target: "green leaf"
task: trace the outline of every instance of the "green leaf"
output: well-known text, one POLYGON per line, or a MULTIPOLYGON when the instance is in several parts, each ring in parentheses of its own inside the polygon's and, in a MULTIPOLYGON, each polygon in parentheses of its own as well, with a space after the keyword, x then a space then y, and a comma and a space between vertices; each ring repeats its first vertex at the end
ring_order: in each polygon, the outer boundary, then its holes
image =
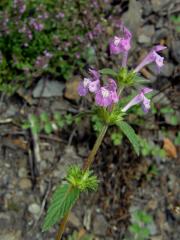
POLYGON ((49 122, 47 122, 44 126, 45 133, 47 134, 51 134, 53 130, 52 124, 49 122))
POLYGON ((117 73, 113 70, 108 68, 103 68, 105 69, 102 69, 99 71, 101 74, 108 75, 115 77, 117 77, 117 73))
POLYGON ((134 82, 139 83, 143 84, 141 83, 147 83, 151 81, 149 80, 144 78, 136 75, 134 78, 134 82))
POLYGON ((133 128, 127 123, 123 121, 122 121, 118 123, 117 124, 117 125, 126 136, 128 138, 132 145, 134 149, 138 156, 139 154, 139 144, 138 137, 135 132, 133 128))
POLYGON ((46 112, 42 112, 40 115, 40 119, 41 121, 46 123, 49 122, 49 117, 47 113, 46 112))
POLYGON ((79 189, 75 188, 68 184, 65 184, 61 186, 58 186, 52 197, 52 200, 46 216, 44 222, 43 227, 43 231, 45 231, 47 230, 53 225, 57 222, 61 220, 65 215, 73 206, 78 198, 80 193, 79 189))

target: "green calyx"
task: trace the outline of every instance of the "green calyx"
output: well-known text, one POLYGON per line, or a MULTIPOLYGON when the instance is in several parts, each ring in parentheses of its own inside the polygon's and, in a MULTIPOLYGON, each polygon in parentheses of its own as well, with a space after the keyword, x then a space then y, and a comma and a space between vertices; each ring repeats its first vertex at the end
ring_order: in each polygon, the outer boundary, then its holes
POLYGON ((95 175, 93 175, 93 171, 88 170, 84 171, 78 166, 74 165, 76 166, 71 166, 68 171, 66 179, 73 187, 77 188, 81 191, 86 191, 91 190, 96 191, 98 186, 99 181, 95 175))
POLYGON ((128 71, 128 69, 126 68, 121 68, 118 73, 117 77, 117 81, 119 86, 132 86, 135 82, 136 73, 133 71, 128 71))
POLYGON ((121 121, 122 121, 125 114, 126 113, 122 112, 114 106, 111 112, 107 109, 105 108, 99 107, 95 109, 95 113, 101 121, 101 122, 110 126, 113 125, 115 125, 121 121))

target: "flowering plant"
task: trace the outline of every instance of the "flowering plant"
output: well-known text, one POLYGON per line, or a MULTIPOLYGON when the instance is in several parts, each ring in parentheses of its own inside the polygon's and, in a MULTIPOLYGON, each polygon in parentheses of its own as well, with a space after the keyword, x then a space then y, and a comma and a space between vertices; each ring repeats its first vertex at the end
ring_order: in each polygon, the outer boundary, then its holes
POLYGON ((128 29, 125 26, 121 25, 121 36, 114 36, 110 41, 109 46, 111 54, 122 54, 122 67, 117 71, 107 68, 98 71, 92 68, 89 71, 88 76, 83 79, 79 84, 78 89, 79 96, 85 96, 90 93, 94 97, 96 106, 95 111, 101 120, 103 124, 93 148, 88 157, 81 168, 77 166, 73 166, 68 170, 67 177, 67 183, 62 186, 58 187, 53 196, 53 198, 44 223, 43 228, 45 230, 49 229, 56 221, 61 220, 61 224, 57 234, 56 239, 61 239, 68 218, 69 212, 79 197, 80 193, 84 191, 97 189, 98 182, 97 178, 90 169, 93 163, 96 154, 110 125, 117 125, 128 138, 137 154, 139 154, 139 144, 137 136, 132 127, 126 122, 125 117, 128 113, 128 110, 139 103, 146 114, 150 108, 150 99, 146 96, 154 90, 141 84, 147 81, 139 76, 139 72, 146 64, 155 63, 159 71, 163 64, 164 58, 159 55, 159 52, 166 48, 165 46, 158 45, 154 47, 150 51, 134 70, 128 71, 127 65, 128 55, 131 48, 131 41, 132 35, 128 29), (126 105, 121 104, 123 91, 130 86, 136 87, 140 85, 137 95, 132 98, 126 105))

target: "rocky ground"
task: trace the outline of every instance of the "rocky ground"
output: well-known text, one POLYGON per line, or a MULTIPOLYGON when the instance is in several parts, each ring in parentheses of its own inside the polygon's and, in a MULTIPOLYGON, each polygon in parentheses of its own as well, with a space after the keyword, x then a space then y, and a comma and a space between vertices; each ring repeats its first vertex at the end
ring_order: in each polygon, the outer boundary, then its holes
MULTIPOLYGON (((81 104, 76 92, 76 88, 80 77, 76 76, 70 84, 47 80, 40 80, 34 88, 25 93, 21 91, 11 98, 1 96, 0 109, 1 114, 0 119, 0 190, 0 239, 5 240, 42 240, 50 240, 54 238, 58 225, 48 232, 42 233, 41 228, 50 198, 57 184, 64 180, 66 167, 76 162, 81 165, 88 152, 91 148, 96 136, 92 131, 89 121, 84 121, 81 126, 71 126, 64 130, 50 135, 39 134, 40 159, 34 156, 34 148, 31 131, 22 129, 20 122, 29 112, 46 111, 51 114, 55 111, 77 113, 85 106, 81 104)), ((180 198, 178 190, 179 180, 179 146, 174 144, 175 136, 179 130, 179 126, 171 127, 167 119, 159 119, 154 115, 146 115, 144 128, 136 128, 139 134, 160 144, 165 140, 162 134, 162 128, 168 130, 168 137, 173 145, 165 158, 154 157, 136 157, 127 141, 123 142, 123 146, 114 147, 110 142, 108 133, 97 156, 94 168, 101 182, 98 192, 92 194, 84 195, 76 206, 70 216, 64 239, 75 230, 79 232, 88 232, 94 235, 94 239, 107 240, 120 240, 125 238, 130 221, 131 212, 135 209, 142 209, 153 215, 154 223, 151 227, 151 240, 177 240, 180 233, 178 226, 180 218, 180 198), (152 165, 156 165, 158 173, 153 175, 149 170, 152 165), (172 152, 175 148, 176 153, 172 152)), ((126 10, 120 16, 133 33, 135 42, 129 63, 132 67, 153 44, 161 43, 167 45, 167 50, 165 51, 166 63, 159 76, 155 72, 152 65, 141 73, 147 78, 151 79, 153 88, 159 90, 154 100, 158 107, 170 105, 178 113, 180 98, 179 92, 180 50, 180 35, 175 24, 171 20, 171 16, 179 11, 178 0, 153 0, 149 1, 123 1, 126 10)), ((113 1, 118 3, 113 5, 114 11, 119 7, 118 1, 113 1)))

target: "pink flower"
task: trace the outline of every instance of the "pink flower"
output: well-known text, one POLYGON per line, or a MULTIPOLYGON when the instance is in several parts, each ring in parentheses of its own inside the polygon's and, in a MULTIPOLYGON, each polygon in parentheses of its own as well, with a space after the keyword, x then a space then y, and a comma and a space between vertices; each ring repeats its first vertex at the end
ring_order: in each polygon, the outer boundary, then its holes
POLYGON ((89 91, 94 93, 94 92, 98 91, 98 90, 100 87, 100 83, 99 79, 100 75, 97 71, 93 69, 89 69, 89 70, 91 77, 92 78, 84 78, 83 81, 80 82, 78 88, 78 92, 80 96, 86 96, 89 91))
POLYGON ((123 34, 123 36, 121 37, 115 36, 110 42, 110 53, 112 54, 116 54, 123 53, 129 51, 129 50, 131 47, 130 40, 131 42, 132 35, 128 29, 126 27, 122 26, 123 34))
POLYGON ((142 108, 145 113, 147 113, 150 108, 150 100, 144 96, 148 93, 154 90, 151 89, 146 87, 142 89, 139 94, 132 99, 122 110, 124 112, 125 112, 130 108, 135 105, 140 104, 141 104, 142 108))
POLYGON ((166 49, 166 47, 161 45, 156 45, 158 46, 153 47, 149 53, 135 69, 134 71, 137 72, 139 72, 144 66, 153 62, 155 62, 157 66, 158 70, 159 72, 160 70, 160 68, 164 65, 163 60, 164 62, 164 57, 161 57, 157 52, 161 51, 165 49, 166 49))
POLYGON ((88 78, 84 78, 82 82, 81 80, 78 87, 78 93, 80 96, 84 96, 87 95, 89 88, 89 83, 92 81, 88 78))
POLYGON ((113 103, 117 103, 119 99, 116 91, 117 90, 117 86, 115 81, 113 79, 109 79, 109 83, 108 84, 104 86, 99 88, 99 89, 96 93, 95 98, 96 104, 100 106, 105 107, 112 105, 113 103))

